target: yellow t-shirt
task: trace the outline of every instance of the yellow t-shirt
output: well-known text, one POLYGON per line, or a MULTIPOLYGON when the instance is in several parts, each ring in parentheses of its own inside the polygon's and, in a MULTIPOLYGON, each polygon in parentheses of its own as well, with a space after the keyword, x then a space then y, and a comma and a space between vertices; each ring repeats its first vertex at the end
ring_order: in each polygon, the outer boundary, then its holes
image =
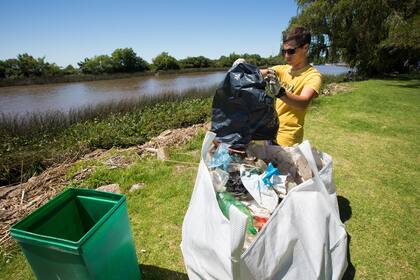
MULTIPOLYGON (((279 120, 279 128, 276 139, 277 143, 282 146, 292 146, 297 143, 302 143, 304 130, 303 129, 306 110, 301 110, 290 107, 280 99, 276 99, 276 103, 275 105, 279 120)), ((317 97, 321 86, 321 73, 310 65, 297 71, 292 71, 290 65, 279 65, 273 67, 279 78, 281 85, 285 88, 287 92, 296 95, 300 95, 304 87, 308 87, 313 88, 316 94, 315 97, 317 97)))

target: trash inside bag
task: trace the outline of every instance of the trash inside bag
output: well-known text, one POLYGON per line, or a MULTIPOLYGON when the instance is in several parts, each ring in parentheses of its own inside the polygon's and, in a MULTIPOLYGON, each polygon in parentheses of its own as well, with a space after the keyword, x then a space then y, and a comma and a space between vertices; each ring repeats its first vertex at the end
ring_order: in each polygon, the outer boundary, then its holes
POLYGON ((229 209, 232 205, 236 207, 243 213, 247 216, 247 231, 252 234, 254 235, 258 232, 257 231, 253 225, 253 217, 252 215, 246 206, 242 204, 239 200, 235 199, 230 193, 226 192, 221 192, 217 193, 217 200, 220 207, 225 217, 229 219, 229 209))
POLYGON ((248 193, 247 189, 244 186, 241 180, 240 172, 238 171, 234 171, 229 173, 229 177, 226 184, 226 191, 233 193, 239 194, 244 193, 248 193))
MULTIPOLYGON (((270 211, 271 214, 274 210, 278 204, 279 197, 273 189, 273 188, 265 184, 263 180, 264 177, 267 172, 261 175, 251 173, 246 171, 247 170, 242 165, 240 170, 242 183, 251 195, 260 206, 270 211)), ((276 168, 272 167, 269 171, 276 168)))
MULTIPOLYGON (((235 150, 227 143, 214 142, 212 146, 208 151, 207 165, 220 208, 227 218, 230 205, 234 205, 248 216, 248 236, 245 243, 249 244, 255 237, 255 232, 261 231, 282 199, 286 197, 289 192, 300 183, 311 178, 312 174, 307 161, 297 147, 282 147, 263 144, 250 143, 244 147, 244 151, 235 150)), ((314 156, 318 168, 322 168, 323 164, 316 149, 312 149, 314 156)))
POLYGON ((218 88, 213 99, 212 110, 212 125, 211 129, 216 135, 217 141, 229 144, 235 147, 241 147, 247 144, 252 140, 274 140, 278 129, 278 119, 274 107, 274 99, 264 92, 266 84, 259 70, 256 66, 245 63, 238 63, 230 68, 227 73, 224 80, 218 88))
POLYGON ((227 172, 229 165, 232 160, 232 158, 229 153, 228 149, 228 145, 224 143, 221 143, 216 150, 213 156, 209 162, 208 165, 209 168, 220 168, 227 172))
POLYGON ((280 174, 277 168, 275 168, 271 162, 270 162, 268 166, 266 171, 265 172, 263 178, 262 176, 262 180, 266 186, 273 187, 273 183, 272 180, 269 180, 274 176, 279 176, 280 174))
POLYGON ((211 171, 210 172, 210 173, 214 187, 217 192, 222 192, 226 191, 226 186, 225 186, 229 179, 229 173, 219 168, 217 168, 211 171))

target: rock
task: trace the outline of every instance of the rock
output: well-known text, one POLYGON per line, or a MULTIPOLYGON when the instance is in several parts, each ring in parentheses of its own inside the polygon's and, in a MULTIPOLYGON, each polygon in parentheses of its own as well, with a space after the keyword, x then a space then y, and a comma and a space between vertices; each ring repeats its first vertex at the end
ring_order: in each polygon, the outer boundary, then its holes
POLYGON ((140 189, 142 189, 146 186, 142 183, 137 183, 133 185, 132 186, 129 191, 129 192, 133 192, 140 189))
POLYGON ((107 192, 118 193, 116 194, 121 194, 121 193, 120 189, 119 184, 109 184, 111 185, 106 185, 98 187, 96 190, 107 192))
POLYGON ((158 149, 157 150, 157 154, 156 152, 157 158, 158 160, 162 160, 163 161, 169 159, 169 154, 166 148, 162 147, 158 149))
POLYGON ((174 166, 176 167, 175 168, 176 174, 178 174, 182 172, 186 169, 189 168, 184 165, 178 164, 174 166))

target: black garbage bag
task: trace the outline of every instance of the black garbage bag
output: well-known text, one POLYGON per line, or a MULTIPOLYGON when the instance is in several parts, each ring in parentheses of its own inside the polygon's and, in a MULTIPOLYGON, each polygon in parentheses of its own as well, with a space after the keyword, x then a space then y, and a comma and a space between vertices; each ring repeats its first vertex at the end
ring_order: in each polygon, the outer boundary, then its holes
POLYGON ((278 129, 278 120, 276 112, 274 108, 274 99, 266 94, 264 90, 266 84, 257 66, 245 63, 240 63, 231 67, 228 71, 221 85, 217 88, 212 105, 212 122, 211 129, 216 135, 216 140, 229 144, 235 147, 243 147, 252 140, 274 140, 278 129))

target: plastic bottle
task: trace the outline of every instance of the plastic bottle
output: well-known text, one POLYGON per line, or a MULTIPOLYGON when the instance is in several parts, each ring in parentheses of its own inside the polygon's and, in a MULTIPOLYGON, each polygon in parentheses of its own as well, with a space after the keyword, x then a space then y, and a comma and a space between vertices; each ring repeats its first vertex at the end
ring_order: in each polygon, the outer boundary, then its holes
POLYGON ((217 168, 211 171, 210 172, 210 173, 215 191, 218 192, 222 192, 226 191, 226 187, 225 186, 229 178, 229 173, 219 168, 217 168))
POLYGON ((252 215, 246 206, 242 204, 239 200, 235 199, 230 193, 226 192, 221 192, 217 193, 217 200, 220 208, 225 217, 229 219, 229 209, 232 204, 236 207, 243 213, 247 216, 247 231, 252 234, 255 235, 257 232, 256 228, 253 225, 253 217, 252 215))
POLYGON ((229 165, 232 160, 232 158, 229 153, 228 148, 229 146, 225 143, 220 143, 213 155, 208 164, 208 168, 212 169, 215 168, 220 168, 224 170, 224 171, 228 171, 229 165))

